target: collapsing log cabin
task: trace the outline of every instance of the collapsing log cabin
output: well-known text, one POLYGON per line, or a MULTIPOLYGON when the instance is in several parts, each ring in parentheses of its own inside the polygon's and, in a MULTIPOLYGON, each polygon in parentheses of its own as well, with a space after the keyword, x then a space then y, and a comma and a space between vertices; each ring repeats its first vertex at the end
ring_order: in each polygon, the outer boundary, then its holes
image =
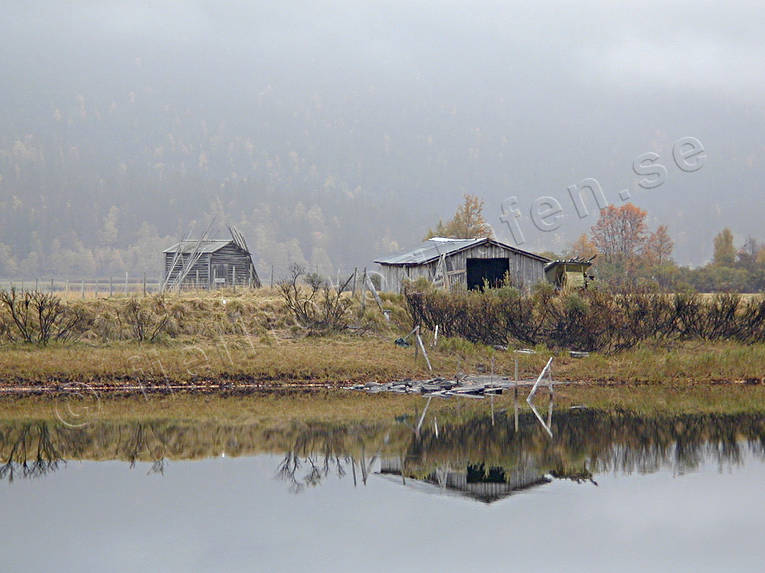
POLYGON ((401 292, 406 282, 424 278, 438 286, 448 290, 467 289, 482 289, 485 283, 496 287, 504 281, 505 273, 509 274, 511 285, 528 288, 545 280, 544 266, 551 261, 542 256, 519 249, 490 238, 462 239, 432 238, 416 249, 395 256, 377 259, 384 282, 383 289, 389 292, 401 292))
POLYGON ((231 229, 232 239, 216 240, 205 239, 206 235, 200 240, 183 240, 164 251, 164 271, 163 290, 175 288, 186 289, 210 289, 239 286, 259 288, 261 284, 253 263, 252 257, 242 236, 235 229, 231 229))

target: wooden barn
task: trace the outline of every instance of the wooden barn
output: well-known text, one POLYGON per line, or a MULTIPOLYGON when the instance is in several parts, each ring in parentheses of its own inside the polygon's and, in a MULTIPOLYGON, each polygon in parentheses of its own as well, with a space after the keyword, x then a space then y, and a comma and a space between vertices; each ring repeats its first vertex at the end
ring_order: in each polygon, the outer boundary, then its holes
POLYGON ((551 260, 533 253, 524 251, 490 238, 462 239, 432 238, 417 248, 402 254, 375 260, 380 266, 380 272, 384 279, 383 289, 389 292, 401 292, 405 282, 424 278, 448 290, 482 288, 485 280, 491 285, 500 284, 508 271, 512 284, 525 289, 545 280, 544 266, 551 260))
POLYGON ((261 286, 251 255, 240 235, 228 240, 187 240, 179 242, 164 251, 164 274, 163 289, 174 288, 187 288, 210 289, 237 286, 257 288, 261 286))

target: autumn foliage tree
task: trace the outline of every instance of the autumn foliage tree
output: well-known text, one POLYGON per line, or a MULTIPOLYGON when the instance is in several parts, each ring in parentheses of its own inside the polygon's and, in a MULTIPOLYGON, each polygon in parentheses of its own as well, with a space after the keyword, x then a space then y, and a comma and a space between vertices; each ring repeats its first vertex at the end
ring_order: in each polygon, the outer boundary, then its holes
POLYGON ((465 194, 463 203, 458 208, 453 218, 445 223, 439 221, 435 229, 429 229, 424 239, 436 237, 459 238, 473 238, 494 237, 493 229, 486 221, 483 215, 484 202, 475 195, 465 194))
POLYGON ((734 265, 736 257, 736 251, 733 240, 733 236, 729 228, 724 228, 714 239, 714 248, 713 263, 718 266, 731 267, 734 265))
POLYGON ((661 225, 651 234, 645 222, 646 212, 631 203, 620 207, 610 206, 602 210, 597 224, 591 228, 591 243, 586 236, 580 237, 572 247, 573 250, 586 252, 590 245, 601 255, 598 266, 599 276, 603 279, 614 284, 634 286, 646 282, 655 284, 662 288, 668 288, 675 278, 675 266, 671 259, 674 243, 668 232, 667 226, 661 225))
POLYGON ((583 233, 571 246, 565 254, 570 257, 575 257, 589 259, 599 253, 598 249, 591 239, 587 235, 583 233))
POLYGON ((669 235, 666 225, 660 225, 654 233, 650 234, 646 241, 644 248, 644 254, 647 262, 652 265, 661 265, 670 261, 674 245, 673 241, 669 235))
POLYGON ((645 221, 646 212, 633 204, 629 203, 619 208, 611 205, 602 210, 597 224, 592 227, 591 231, 593 243, 608 262, 627 262, 636 258, 642 253, 647 237, 647 229, 645 221))

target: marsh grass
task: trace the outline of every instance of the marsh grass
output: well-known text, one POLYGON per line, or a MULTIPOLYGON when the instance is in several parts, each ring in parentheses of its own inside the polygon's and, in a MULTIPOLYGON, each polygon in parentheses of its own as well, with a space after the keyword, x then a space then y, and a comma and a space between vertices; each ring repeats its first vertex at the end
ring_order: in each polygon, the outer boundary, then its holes
MULTIPOLYGON (((126 383, 166 384, 227 380, 236 383, 345 385, 352 382, 383 381, 436 376, 453 377, 459 373, 512 376, 517 357, 521 379, 535 378, 551 354, 554 358, 553 371, 554 379, 596 383, 623 383, 680 384, 726 382, 762 382, 765 375, 765 345, 718 341, 645 341, 628 350, 608 355, 593 353, 585 359, 573 359, 564 351, 552 351, 541 345, 534 347, 536 354, 518 354, 459 338, 439 338, 438 346, 432 349, 433 331, 422 332, 435 371, 429 372, 421 356, 415 361, 413 348, 399 348, 392 341, 412 328, 402 295, 382 294, 383 306, 391 311, 391 321, 386 320, 373 303, 367 304, 366 315, 358 319, 359 301, 355 300, 350 312, 365 326, 352 333, 308 337, 287 312, 275 288, 168 295, 161 301, 169 316, 162 333, 152 337, 149 324, 141 341, 134 328, 116 320, 132 301, 128 298, 70 301, 91 317, 78 342, 51 343, 43 349, 30 344, 4 342, 0 347, 0 384, 7 386, 39 385, 52 386, 62 382, 80 382, 118 385, 126 383)), ((147 305, 158 302, 151 297, 144 300, 147 305)))
POLYGON ((220 379, 251 383, 298 384, 310 383, 339 386, 354 382, 381 381, 438 376, 452 377, 459 373, 493 373, 498 376, 514 376, 514 358, 519 360, 519 372, 522 379, 534 379, 550 356, 554 355, 553 376, 557 380, 597 383, 649 383, 654 384, 735 382, 762 383, 765 375, 765 345, 742 345, 735 343, 683 343, 669 347, 643 345, 615 355, 591 354, 588 358, 576 359, 563 352, 553 352, 540 347, 531 355, 502 351, 458 339, 441 341, 438 348, 429 350, 434 372, 428 371, 422 357, 415 361, 413 348, 400 348, 392 343, 392 336, 340 336, 321 338, 278 338, 269 332, 255 338, 225 334, 211 340, 178 339, 168 343, 150 345, 127 341, 105 345, 73 344, 52 344, 45 348, 22 345, 5 346, 0 352, 0 377, 5 385, 43 384, 65 381, 96 381, 103 384, 189 382, 220 379))

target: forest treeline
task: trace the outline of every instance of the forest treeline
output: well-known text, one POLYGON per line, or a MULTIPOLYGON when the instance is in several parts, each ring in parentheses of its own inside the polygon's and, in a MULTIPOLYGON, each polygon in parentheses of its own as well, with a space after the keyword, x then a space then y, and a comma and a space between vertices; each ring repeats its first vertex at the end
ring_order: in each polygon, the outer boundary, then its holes
MULTIPOLYGON (((359 165, 333 167, 326 156, 332 149, 283 145, 261 146, 257 137, 240 135, 225 124, 190 128, 172 110, 156 120, 156 132, 142 141, 115 142, 104 133, 117 128, 132 134, 130 124, 138 112, 125 102, 104 108, 82 101, 82 110, 56 110, 45 131, 23 135, 0 135, 0 278, 52 277, 77 279, 142 274, 159 275, 162 251, 190 231, 197 238, 214 219, 213 236, 227 239, 226 225, 234 224, 246 237, 260 273, 276 264, 278 273, 294 262, 334 275, 338 267, 351 268, 378 253, 388 253, 419 239, 412 213, 401 212, 400 192, 363 183, 359 165), (369 233, 370 223, 374 221, 375 233, 369 233)), ((383 141, 373 157, 383 157, 383 141)))
MULTIPOLYGON (((256 139, 240 136, 224 125, 185 132, 173 115, 156 119, 166 130, 129 153, 119 149, 98 129, 107 121, 125 128, 134 113, 123 104, 100 108, 89 107, 83 99, 78 110, 54 110, 51 128, 42 135, 0 136, 0 277, 8 279, 60 278, 75 279, 146 274, 155 278, 161 270, 161 252, 191 230, 198 236, 210 221, 216 221, 215 235, 226 236, 225 224, 235 224, 248 239, 258 271, 267 275, 275 264, 277 280, 296 262, 334 278, 340 268, 346 273, 378 253, 389 253, 417 244, 426 228, 399 190, 423 191, 424 180, 391 184, 390 174, 371 186, 364 186, 361 164, 333 171, 325 149, 259 146, 256 139)), ((765 248, 752 236, 738 246, 727 228, 715 240, 715 257, 708 265, 694 269, 679 265, 672 259, 673 243, 667 226, 648 232, 645 211, 630 204, 605 209, 590 234, 581 236, 565 253, 547 253, 550 257, 599 255, 596 262, 598 278, 612 284, 652 284, 664 290, 759 292, 765 288, 765 248)), ((427 235, 493 235, 493 230, 482 215, 483 201, 469 194, 451 221, 439 222, 427 235)), ((384 140, 363 169, 377 170, 378 152, 395 154, 384 140)))

